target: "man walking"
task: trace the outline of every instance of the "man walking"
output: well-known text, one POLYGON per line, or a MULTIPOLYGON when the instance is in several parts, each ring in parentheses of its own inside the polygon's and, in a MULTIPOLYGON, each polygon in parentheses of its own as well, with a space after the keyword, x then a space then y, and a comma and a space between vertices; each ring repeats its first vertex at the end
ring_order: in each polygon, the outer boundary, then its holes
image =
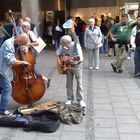
POLYGON ((128 15, 127 14, 123 14, 122 17, 121 22, 114 25, 112 29, 111 28, 111 32, 110 35, 112 39, 115 43, 116 60, 113 62, 111 64, 112 67, 114 72, 122 73, 123 72, 122 65, 127 58, 129 49, 130 40, 132 28, 134 27, 136 23, 129 22, 128 17, 128 15))

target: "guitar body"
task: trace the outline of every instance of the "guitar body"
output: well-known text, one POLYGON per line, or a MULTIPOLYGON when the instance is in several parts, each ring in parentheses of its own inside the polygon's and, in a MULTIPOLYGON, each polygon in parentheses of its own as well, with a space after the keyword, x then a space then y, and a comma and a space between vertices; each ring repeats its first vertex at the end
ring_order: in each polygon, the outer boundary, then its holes
MULTIPOLYGON (((65 63, 66 60, 65 55, 59 55, 61 56, 57 57, 57 70, 59 74, 67 74, 67 73, 71 68, 71 63, 65 63), (61 64, 58 62, 61 61, 61 64)), ((71 56, 66 56, 69 57, 70 57, 71 56)), ((67 59, 68 59, 68 58, 67 57, 67 59)), ((69 59, 70 59, 71 58, 69 58, 69 59)))
POLYGON ((57 70, 59 74, 67 74, 69 70, 70 72, 71 68, 71 61, 79 61, 80 59, 80 57, 79 56, 75 57, 74 58, 68 55, 59 55, 57 58, 57 70))

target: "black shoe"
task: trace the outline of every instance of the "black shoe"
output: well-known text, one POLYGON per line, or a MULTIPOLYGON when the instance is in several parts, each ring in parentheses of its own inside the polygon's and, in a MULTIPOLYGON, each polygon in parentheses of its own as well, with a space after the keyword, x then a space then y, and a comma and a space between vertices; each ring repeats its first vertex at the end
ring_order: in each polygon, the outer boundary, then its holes
POLYGON ((48 79, 47 86, 47 88, 49 88, 51 79, 48 79))
POLYGON ((138 72, 137 72, 134 77, 137 77, 135 78, 140 77, 140 73, 138 72))
POLYGON ((111 65, 113 69, 114 72, 118 71, 116 69, 116 67, 113 67, 115 66, 111 63, 111 65))
POLYGON ((123 70, 118 70, 117 74, 118 73, 120 74, 123 73, 123 70))

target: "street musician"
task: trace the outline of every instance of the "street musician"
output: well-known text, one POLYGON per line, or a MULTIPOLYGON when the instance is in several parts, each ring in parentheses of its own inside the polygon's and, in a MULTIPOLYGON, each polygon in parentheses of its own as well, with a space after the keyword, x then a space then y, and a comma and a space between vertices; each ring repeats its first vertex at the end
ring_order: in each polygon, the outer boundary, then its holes
POLYGON ((73 80, 74 76, 75 76, 77 84, 76 95, 76 99, 79 104, 82 108, 85 108, 86 106, 85 101, 84 103, 83 90, 82 80, 83 74, 83 55, 81 47, 78 43, 72 41, 71 37, 68 35, 64 35, 66 36, 61 37, 60 42, 61 46, 58 49, 56 53, 57 53, 58 63, 62 68, 64 67, 63 64, 65 64, 65 63, 70 65, 69 69, 66 72, 67 82, 66 80, 67 96, 67 100, 65 104, 67 105, 71 105, 74 100, 73 87, 73 80), (60 58, 62 57, 63 59, 60 58))

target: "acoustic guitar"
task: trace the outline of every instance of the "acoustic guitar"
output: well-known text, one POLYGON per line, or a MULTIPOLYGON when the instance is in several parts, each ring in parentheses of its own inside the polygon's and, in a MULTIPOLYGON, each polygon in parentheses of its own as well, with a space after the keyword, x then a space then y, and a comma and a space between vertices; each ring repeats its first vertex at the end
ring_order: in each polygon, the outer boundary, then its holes
POLYGON ((79 56, 73 57, 72 57, 68 55, 59 55, 57 58, 57 70, 59 74, 67 74, 70 69, 71 71, 71 69, 72 64, 70 64, 74 61, 79 61, 80 59, 80 57, 79 56))

